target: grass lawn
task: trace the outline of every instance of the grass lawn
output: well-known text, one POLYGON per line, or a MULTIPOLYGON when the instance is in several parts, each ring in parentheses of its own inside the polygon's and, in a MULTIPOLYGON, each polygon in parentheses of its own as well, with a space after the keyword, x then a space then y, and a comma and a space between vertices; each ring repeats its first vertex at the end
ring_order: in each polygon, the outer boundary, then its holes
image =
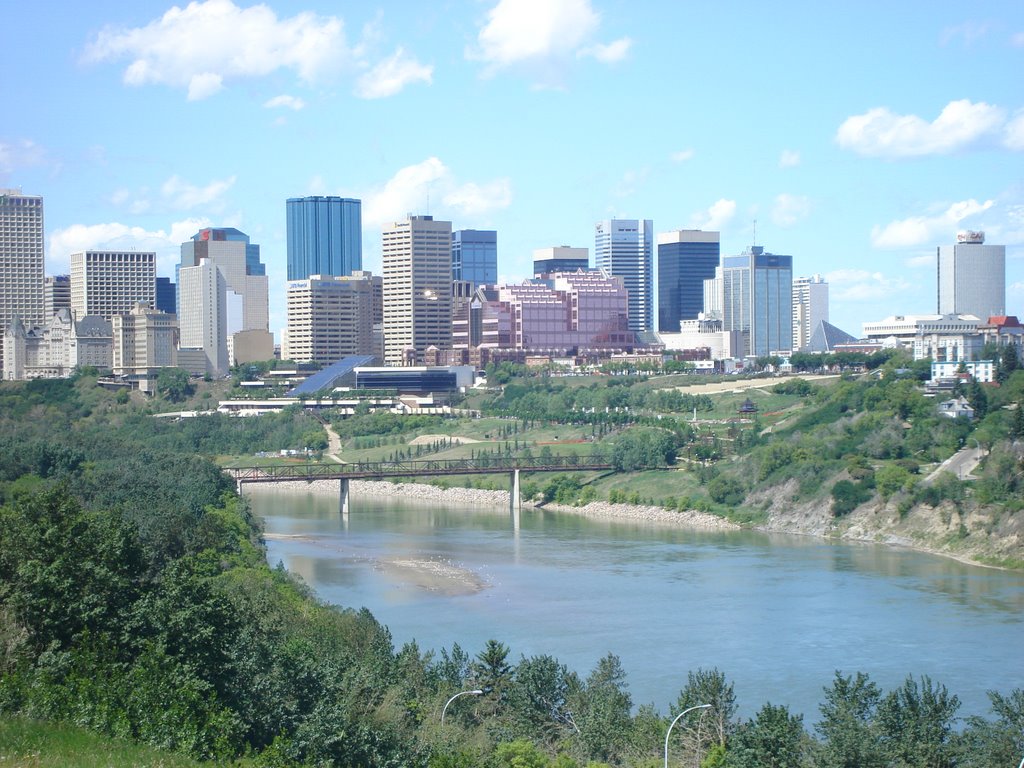
MULTIPOLYGON (((167 752, 121 740, 102 737, 85 730, 71 726, 16 718, 0 718, 0 765, 24 768, 65 768, 70 765, 79 768, 196 768, 213 765, 209 762, 199 762, 167 752)), ((250 762, 230 763, 237 766, 251 765, 250 762)))

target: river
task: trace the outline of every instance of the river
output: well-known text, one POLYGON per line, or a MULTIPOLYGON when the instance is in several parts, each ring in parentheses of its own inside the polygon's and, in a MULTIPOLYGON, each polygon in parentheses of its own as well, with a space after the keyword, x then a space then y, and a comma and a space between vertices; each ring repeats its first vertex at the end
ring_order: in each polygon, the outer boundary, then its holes
POLYGON ((701 532, 640 523, 596 521, 569 514, 525 510, 515 531, 505 510, 436 505, 386 498, 354 497, 348 521, 339 518, 336 497, 263 489, 250 495, 254 511, 266 524, 268 560, 301 576, 324 601, 344 607, 367 607, 391 632, 397 647, 414 639, 422 650, 449 648, 456 642, 472 656, 492 637, 510 646, 512 663, 524 656, 551 654, 584 677, 608 651, 618 655, 626 672, 634 705, 651 704, 665 714, 685 683, 688 669, 719 667, 734 684, 741 715, 750 716, 766 701, 785 704, 811 722, 817 719, 822 688, 830 684, 835 670, 867 672, 885 690, 900 684, 908 674, 931 676, 962 699, 961 715, 989 714, 986 690, 1024 687, 1024 574, 970 566, 937 556, 869 544, 836 543, 813 538, 745 532, 701 532))

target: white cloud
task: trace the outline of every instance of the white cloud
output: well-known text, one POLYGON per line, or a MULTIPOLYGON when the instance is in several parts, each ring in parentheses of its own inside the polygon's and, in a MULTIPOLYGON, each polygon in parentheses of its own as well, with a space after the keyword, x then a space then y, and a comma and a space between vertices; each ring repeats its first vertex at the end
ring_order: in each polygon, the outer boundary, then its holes
POLYGON ((173 274, 174 266, 180 259, 180 245, 198 231, 212 224, 206 218, 188 218, 171 224, 169 230, 147 230, 142 227, 115 222, 88 225, 76 224, 51 232, 49 239, 49 258, 52 263, 47 267, 56 271, 67 271, 70 253, 93 249, 132 249, 157 252, 157 270, 159 274, 173 274))
MULTIPOLYGON (((542 81, 557 80, 557 68, 573 58, 593 58, 603 63, 614 64, 626 58, 632 46, 632 40, 626 36, 605 44, 594 40, 600 24, 600 15, 593 8, 590 0, 501 0, 489 10, 474 46, 465 49, 465 58, 485 64, 483 76, 490 76, 499 70, 518 65, 534 67, 542 81)), ((542 82, 543 87, 558 83, 542 82)))
POLYGON ((580 49, 577 54, 577 58, 592 57, 601 62, 610 64, 619 62, 626 58, 632 46, 632 39, 628 37, 624 37, 607 44, 596 44, 580 49))
POLYGON ((215 94, 223 89, 223 78, 220 74, 207 72, 194 75, 189 80, 187 98, 190 101, 196 101, 205 99, 215 94))
POLYGON ((203 205, 210 205, 218 201, 235 183, 237 177, 233 176, 226 179, 212 181, 202 188, 189 183, 174 175, 163 184, 161 192, 165 201, 173 207, 179 209, 188 209, 203 205))
POLYGON ((31 140, 22 139, 12 143, 0 141, 0 173, 12 173, 17 169, 40 165, 46 162, 46 153, 43 148, 31 140))
POLYGON ((129 60, 122 79, 129 85, 162 84, 177 88, 187 88, 190 101, 205 98, 222 89, 226 81, 267 75, 281 69, 292 69, 303 82, 310 83, 325 75, 339 71, 352 55, 345 45, 342 20, 335 17, 322 17, 308 11, 280 20, 271 8, 262 4, 243 9, 229 0, 206 0, 190 3, 184 8, 174 6, 161 17, 142 27, 129 28, 107 27, 87 46, 84 59, 88 62, 129 60))
POLYGON ((407 55, 401 47, 389 58, 385 59, 359 78, 355 91, 357 96, 367 99, 383 98, 397 94, 408 84, 417 82, 432 83, 433 66, 420 63, 407 55))
POLYGON ((449 168, 437 157, 431 157, 423 162, 400 169, 381 189, 363 195, 364 224, 370 227, 378 227, 386 223, 403 220, 407 214, 430 209, 431 214, 449 216, 474 216, 509 207, 512 195, 509 179, 496 179, 485 183, 459 182, 449 168), (436 211, 438 202, 442 208, 436 211))
POLYGON ((680 163, 685 162, 691 159, 695 156, 695 152, 691 147, 686 149, 674 152, 669 156, 673 163, 680 163))
POLYGON ((1024 32, 1018 32, 1013 35, 1011 39, 1011 44, 1016 47, 1024 47, 1024 32))
POLYGON ((695 214, 691 218, 692 225, 696 228, 714 231, 721 231, 725 225, 734 217, 736 210, 736 202, 732 200, 720 199, 713 204, 705 211, 695 214))
POLYGON ((1013 118, 1007 122, 1004 133, 1004 146, 1015 151, 1024 151, 1024 109, 1017 112, 1013 118))
POLYGON ((838 301, 869 301, 894 297, 908 290, 912 286, 903 279, 887 277, 880 272, 871 272, 867 270, 851 269, 842 269, 827 273, 825 277, 830 286, 831 297, 838 301))
POLYGON ((263 106, 269 109, 284 108, 297 111, 301 110, 306 106, 306 102, 302 99, 288 94, 283 94, 272 98, 264 102, 263 106))
POLYGON ((511 203, 512 194, 510 181, 506 179, 498 179, 482 185, 471 182, 464 184, 445 194, 442 200, 444 205, 453 210, 458 211, 464 215, 475 215, 488 213, 493 210, 507 208, 511 203))
POLYGON ((996 203, 992 199, 982 203, 971 200, 956 202, 943 210, 931 215, 917 216, 891 222, 883 227, 874 226, 870 237, 875 248, 902 248, 920 245, 939 240, 948 240, 954 233, 961 221, 989 209, 996 203))
POLYGON ((951 101, 934 121, 928 122, 915 115, 898 115, 883 107, 874 108, 863 114, 847 118, 838 130, 836 139, 840 147, 864 156, 895 158, 949 153, 970 147, 984 139, 998 135, 1006 120, 1004 109, 983 102, 973 103, 968 100, 951 101))
POLYGON ((948 27, 944 29, 940 37, 940 41, 942 45, 946 45, 955 40, 962 40, 965 45, 970 46, 982 39, 991 31, 992 25, 988 22, 968 21, 961 24, 948 27))
POLYGON ((811 206, 810 199, 804 196, 793 195, 783 192, 776 197, 771 216, 774 223, 781 227, 790 227, 804 219, 810 214, 811 206))
POLYGON ((779 168, 785 169, 799 166, 801 161, 801 156, 799 151, 786 149, 781 154, 778 163, 779 168))

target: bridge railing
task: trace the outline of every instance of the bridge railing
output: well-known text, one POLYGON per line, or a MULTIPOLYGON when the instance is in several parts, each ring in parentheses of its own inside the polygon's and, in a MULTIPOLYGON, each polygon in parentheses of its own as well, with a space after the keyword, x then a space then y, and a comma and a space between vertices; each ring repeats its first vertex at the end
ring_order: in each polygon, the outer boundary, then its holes
POLYGON ((225 471, 239 481, 266 481, 296 479, 335 479, 347 477, 395 477, 424 475, 497 473, 517 470, 525 472, 578 471, 611 469, 611 463, 602 456, 582 455, 528 457, 481 456, 473 458, 360 462, 343 464, 296 464, 230 468, 225 471))

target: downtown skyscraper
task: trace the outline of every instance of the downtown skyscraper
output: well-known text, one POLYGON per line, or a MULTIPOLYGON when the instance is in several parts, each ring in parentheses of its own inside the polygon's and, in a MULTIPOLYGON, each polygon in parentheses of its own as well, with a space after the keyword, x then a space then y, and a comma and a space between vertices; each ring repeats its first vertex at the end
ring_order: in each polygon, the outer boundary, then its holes
POLYGON ((361 200, 330 196, 310 196, 301 198, 291 198, 286 201, 287 275, 288 280, 303 280, 311 275, 330 276, 345 276, 362 269, 361 200))
POLYGON ((679 230, 660 234, 657 238, 658 264, 658 332, 679 333, 680 321, 696 319, 703 310, 704 280, 713 279, 720 262, 720 233, 716 231, 688 230, 679 230))
POLYGON ((791 350, 793 339, 793 297, 792 256, 767 253, 762 246, 752 246, 741 255, 723 258, 715 278, 705 282, 705 313, 722 320, 724 331, 739 331, 745 335, 744 355, 763 356, 791 350))
POLYGON ((384 227, 382 235, 383 321, 385 344, 385 362, 390 365, 401 365, 411 362, 421 363, 428 347, 447 349, 452 347, 452 235, 451 222, 434 220, 432 216, 416 215, 384 227))
MULTIPOLYGON (((0 189, 0 338, 16 316, 29 327, 44 322, 44 253, 43 200, 41 196, 25 195, 15 189, 0 189)), ((0 344, 0 370, 2 370, 3 349, 0 344)))
POLYGON ((992 317, 1005 315, 1006 294, 1005 279, 1005 245, 986 245, 984 232, 965 231, 957 233, 957 244, 937 247, 937 310, 939 314, 970 314, 985 322, 992 317))
POLYGON ((497 232, 493 230, 478 230, 467 229, 452 232, 452 280, 469 282, 475 286, 494 285, 497 281, 497 232))
POLYGON ((629 329, 635 332, 653 330, 653 220, 610 219, 598 222, 595 226, 595 268, 603 270, 608 274, 622 278, 629 296, 628 305, 629 329))

